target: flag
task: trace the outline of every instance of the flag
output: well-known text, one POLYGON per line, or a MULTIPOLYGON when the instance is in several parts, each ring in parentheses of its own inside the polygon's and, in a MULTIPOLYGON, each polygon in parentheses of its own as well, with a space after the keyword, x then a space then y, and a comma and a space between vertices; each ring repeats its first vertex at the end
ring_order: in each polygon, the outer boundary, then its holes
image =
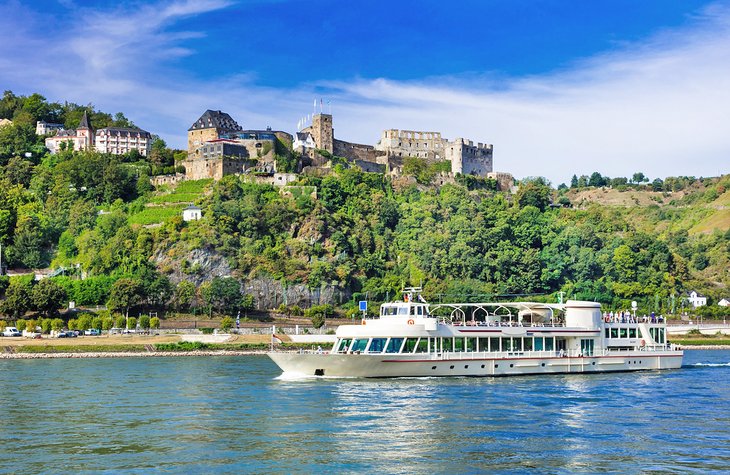
POLYGON ((275 343, 280 344, 284 342, 274 334, 272 334, 272 344, 275 343))

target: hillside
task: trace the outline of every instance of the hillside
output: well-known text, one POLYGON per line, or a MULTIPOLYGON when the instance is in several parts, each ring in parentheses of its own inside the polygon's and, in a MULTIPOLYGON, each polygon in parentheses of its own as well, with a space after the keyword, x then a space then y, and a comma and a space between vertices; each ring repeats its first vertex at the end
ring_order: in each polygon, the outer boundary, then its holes
MULTIPOLYGON (((81 306, 106 305, 118 313, 142 308, 165 312, 233 313, 254 308, 296 314, 319 304, 334 304, 351 313, 357 300, 381 301, 395 296, 404 285, 421 283, 432 301, 529 298, 556 301, 560 292, 567 298, 598 300, 612 309, 625 309, 636 299, 642 312, 678 312, 689 289, 708 295, 711 304, 728 295, 730 279, 729 175, 715 178, 669 177, 645 185, 643 176, 610 179, 599 176, 575 178, 576 186, 553 189, 541 179, 524 180, 515 194, 501 191, 485 180, 456 176, 453 184, 430 185, 431 175, 423 174, 395 186, 388 175, 364 172, 345 163, 304 176, 285 189, 255 183, 251 177, 227 176, 217 182, 203 180, 153 188, 148 175, 163 171, 176 153, 159 144, 150 158, 67 150, 52 156, 43 149, 42 142, 21 123, 0 130, 0 235, 4 265, 21 269, 50 267, 60 275, 37 284, 25 278, 0 278, 0 314, 12 320, 31 310, 51 313, 70 299, 81 306), (203 208, 203 220, 184 223, 180 212, 191 202, 203 208)), ((702 312, 717 317, 725 310, 713 304, 702 312)))

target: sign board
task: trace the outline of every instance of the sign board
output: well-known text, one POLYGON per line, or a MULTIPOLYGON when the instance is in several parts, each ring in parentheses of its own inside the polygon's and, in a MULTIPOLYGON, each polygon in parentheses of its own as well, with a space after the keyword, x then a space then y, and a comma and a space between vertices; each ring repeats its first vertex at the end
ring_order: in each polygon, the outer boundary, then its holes
POLYGON ((637 303, 636 301, 632 301, 631 304, 632 309, 635 310, 638 308, 637 303))
POLYGON ((359 310, 362 311, 367 311, 367 301, 359 301, 359 310))

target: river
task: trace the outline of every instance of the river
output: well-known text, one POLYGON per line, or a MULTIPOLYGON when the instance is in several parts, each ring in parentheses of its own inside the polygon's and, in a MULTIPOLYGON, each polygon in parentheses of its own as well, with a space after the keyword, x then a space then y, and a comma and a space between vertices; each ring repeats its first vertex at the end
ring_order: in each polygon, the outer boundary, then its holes
POLYGON ((445 473, 699 473, 730 472, 730 351, 686 351, 683 369, 659 372, 488 378, 398 379, 379 380, 280 379, 277 367, 265 356, 92 359, 0 360, 2 415, 0 419, 0 473, 355 473, 422 474, 445 473))

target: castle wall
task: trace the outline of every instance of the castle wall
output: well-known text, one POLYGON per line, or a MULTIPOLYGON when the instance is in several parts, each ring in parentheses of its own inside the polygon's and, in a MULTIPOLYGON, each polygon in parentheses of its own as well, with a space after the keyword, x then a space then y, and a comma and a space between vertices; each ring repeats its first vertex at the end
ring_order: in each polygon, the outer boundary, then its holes
POLYGON ((200 148, 205 142, 218 139, 219 137, 219 131, 215 128, 205 128, 207 129, 188 130, 188 155, 197 157, 200 156, 200 148))
POLYGON ((392 156, 405 157, 414 157, 425 158, 430 161, 435 161, 444 160, 444 145, 446 141, 442 138, 440 132, 415 131, 392 129, 384 130, 379 143, 374 147, 378 150, 392 156))

